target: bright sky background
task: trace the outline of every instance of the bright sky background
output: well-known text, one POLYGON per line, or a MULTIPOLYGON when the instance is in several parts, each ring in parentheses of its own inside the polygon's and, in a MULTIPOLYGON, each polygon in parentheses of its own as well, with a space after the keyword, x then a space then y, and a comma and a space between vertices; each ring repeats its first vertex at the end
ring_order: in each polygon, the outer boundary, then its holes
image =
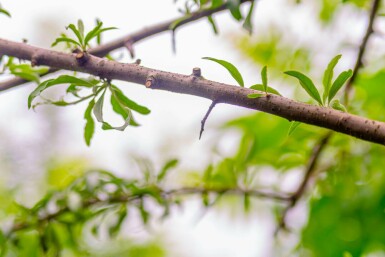
MULTIPOLYGON (((41 176, 38 162, 31 166, 33 155, 27 153, 38 147, 53 154, 60 154, 62 158, 77 156, 83 156, 92 160, 95 166, 113 170, 122 175, 127 176, 128 155, 146 156, 156 161, 164 160, 166 156, 181 158, 181 167, 200 170, 207 165, 213 145, 218 139, 218 127, 225 121, 250 111, 236 107, 220 105, 215 108, 206 125, 206 129, 202 140, 198 140, 200 122, 210 104, 209 100, 166 92, 157 92, 132 84, 119 82, 118 84, 134 100, 150 108, 153 112, 146 117, 137 116, 138 121, 143 125, 139 128, 127 128, 125 132, 105 132, 98 128, 93 138, 91 147, 86 147, 83 138, 83 112, 85 105, 61 109, 45 106, 38 108, 36 112, 27 110, 27 96, 33 89, 33 85, 23 86, 0 94, 0 135, 7 135, 7 143, 16 147, 9 152, 17 154, 21 150, 25 159, 18 162, 16 179, 22 179, 36 181, 36 176, 41 176), (50 143, 45 138, 50 136, 38 132, 51 125, 41 120, 42 113, 53 113, 59 125, 55 128, 60 136, 55 142, 50 143)), ((12 20, 0 15, 0 37, 17 41, 27 38, 30 44, 48 48, 58 33, 65 31, 64 27, 70 23, 75 23, 79 17, 83 20, 87 29, 94 25, 95 18, 101 19, 106 26, 115 26, 120 29, 105 33, 104 40, 108 41, 157 23, 179 16, 172 0, 109 1, 75 0, 56 1, 44 0, 1 0, 2 6, 12 13, 12 20)), ((197 223, 200 211, 199 203, 194 202, 182 212, 177 212, 161 226, 160 230, 166 231, 166 239, 175 251, 175 256, 219 256, 224 257, 229 256, 244 257, 269 256, 270 250, 274 248, 272 237, 275 223, 267 213, 262 213, 258 216, 245 219, 242 215, 234 218, 217 210, 209 212, 197 223)), ((241 25, 234 22, 228 13, 222 13, 215 16, 221 35, 216 37, 205 19, 180 28, 176 34, 177 54, 172 54, 170 33, 164 33, 139 43, 135 47, 137 58, 141 58, 143 66, 190 75, 193 67, 200 67, 205 78, 232 84, 236 84, 223 68, 211 62, 202 60, 204 56, 216 57, 230 61, 243 71, 247 83, 257 82, 259 71, 233 49, 230 41, 231 35, 243 33, 241 25)), ((285 8, 275 8, 284 4, 283 0, 269 1, 265 0, 258 3, 254 17, 255 22, 261 27, 285 15, 285 8)), ((222 154, 232 154, 239 136, 235 133, 229 133, 220 143, 222 154)), ((299 31, 312 25, 298 21, 301 17, 286 17, 288 24, 297 24, 299 31)), ((312 12, 303 15, 302 20, 310 18, 312 12)), ((308 38, 313 37, 315 32, 308 29, 308 38)), ((304 211, 301 207, 299 213, 304 211)))

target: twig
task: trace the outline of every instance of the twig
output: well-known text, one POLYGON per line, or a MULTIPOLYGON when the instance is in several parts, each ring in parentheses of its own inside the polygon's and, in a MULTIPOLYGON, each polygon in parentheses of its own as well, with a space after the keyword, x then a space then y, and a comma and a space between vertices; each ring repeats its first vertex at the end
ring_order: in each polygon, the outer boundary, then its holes
POLYGON ((359 47, 359 50, 354 68, 352 77, 349 80, 345 89, 345 103, 347 106, 349 98, 349 94, 352 88, 358 74, 359 69, 363 66, 363 57, 370 37, 374 31, 373 28, 374 21, 377 13, 379 9, 381 0, 374 0, 370 11, 368 26, 367 26, 365 34, 359 47))
MULTIPOLYGON (((130 34, 105 44, 100 45, 93 48, 88 51, 91 54, 99 57, 103 57, 112 51, 123 47, 127 48, 130 53, 131 57, 134 58, 134 54, 133 45, 139 41, 160 33, 171 30, 170 26, 179 20, 178 27, 211 15, 215 13, 223 11, 227 9, 227 4, 224 4, 216 8, 210 9, 204 9, 193 13, 184 19, 181 17, 151 26, 130 34)), ((18 77, 16 77, 0 83, 0 92, 4 91, 25 83, 30 82, 18 77)), ((44 75, 54 72, 58 71, 58 69, 51 69, 44 75)), ((248 2, 257 1, 255 0, 241 0, 241 4, 248 2)))
POLYGON ((217 101, 215 100, 213 100, 206 113, 204 117, 201 122, 201 128, 200 130, 199 139, 201 139, 201 137, 204 131, 204 128, 206 121, 208 118, 211 112, 217 103, 217 101))

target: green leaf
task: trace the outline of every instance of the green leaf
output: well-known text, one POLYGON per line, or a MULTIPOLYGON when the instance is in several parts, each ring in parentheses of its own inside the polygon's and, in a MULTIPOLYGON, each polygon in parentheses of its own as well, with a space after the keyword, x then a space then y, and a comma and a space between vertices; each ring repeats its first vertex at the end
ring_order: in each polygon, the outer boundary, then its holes
POLYGON ((126 97, 121 90, 114 86, 110 88, 112 89, 112 94, 114 94, 116 98, 119 102, 121 104, 128 108, 141 114, 146 115, 150 113, 150 110, 146 107, 140 105, 126 97))
POLYGON ((90 41, 91 40, 95 37, 101 36, 100 35, 100 34, 106 31, 116 29, 118 28, 114 27, 101 28, 103 24, 102 22, 98 21, 98 22, 95 28, 88 33, 87 34, 84 40, 84 44, 87 45, 90 41))
POLYGON ((242 20, 242 15, 240 11, 240 0, 228 0, 227 2, 227 6, 231 13, 235 20, 236 19, 238 21, 242 20))
POLYGON ((328 100, 330 102, 341 88, 349 78, 353 75, 353 71, 352 70, 348 70, 341 73, 333 83, 330 89, 328 100))
POLYGON ((215 34, 218 34, 218 31, 215 21, 211 15, 207 16, 209 23, 210 23, 213 30, 215 34))
POLYGON ((56 41, 52 43, 51 47, 55 46, 59 43, 62 42, 71 43, 80 47, 82 47, 82 45, 78 42, 70 38, 65 37, 62 37, 58 38, 55 40, 56 41))
POLYGON ((86 119, 86 123, 84 131, 84 138, 86 142, 87 146, 90 146, 91 140, 93 136, 95 128, 95 124, 91 114, 95 104, 95 100, 91 100, 86 110, 84 115, 84 119, 86 119))
POLYGON ((253 28, 251 18, 252 20, 252 15, 254 8, 254 1, 252 1, 250 6, 249 11, 245 20, 243 24, 243 28, 247 31, 248 31, 251 36, 252 32, 253 28))
POLYGON ((33 81, 37 83, 39 83, 40 78, 37 74, 33 73, 19 72, 12 72, 13 75, 17 76, 29 81, 33 81))
POLYGON ((338 99, 335 99, 331 101, 330 105, 333 109, 342 111, 343 112, 347 112, 347 111, 346 107, 342 104, 340 103, 338 99))
POLYGON ((337 55, 331 60, 326 69, 324 73, 323 80, 324 91, 323 96, 323 101, 325 104, 326 100, 326 99, 329 94, 330 87, 334 72, 334 69, 342 55, 337 55))
POLYGON ((82 20, 80 18, 78 21, 78 30, 81 37, 81 42, 83 42, 84 38, 84 24, 82 20))
POLYGON ((228 70, 228 71, 231 75, 237 82, 241 87, 244 87, 244 82, 242 76, 236 67, 232 64, 224 60, 217 59, 210 57, 203 57, 202 59, 213 61, 221 65, 228 70))
POLYGON ((262 84, 265 92, 267 92, 267 87, 268 87, 267 85, 268 81, 267 76, 267 66, 264 66, 261 71, 262 84))
POLYGON ((212 3, 211 8, 216 8, 222 5, 223 4, 223 0, 212 0, 212 3))
POLYGON ((247 97, 250 98, 259 98, 265 96, 265 94, 253 93, 252 94, 248 94, 247 97))
MULTIPOLYGON (((79 30, 78 30, 74 24, 70 24, 67 28, 66 26, 66 29, 71 29, 76 36, 80 45, 83 45, 83 37, 79 30)), ((79 22, 81 21, 80 19, 79 22)))
POLYGON ((297 71, 286 71, 285 74, 295 77, 299 80, 300 84, 306 91, 309 95, 321 105, 323 105, 322 101, 320 97, 319 93, 311 79, 309 78, 305 75, 297 71))
POLYGON ((105 93, 105 91, 104 91, 97 101, 93 109, 93 112, 98 122, 103 122, 103 105, 105 93))
POLYGON ((157 181, 159 182, 163 180, 167 174, 169 170, 177 166, 179 161, 176 159, 171 159, 173 160, 168 161, 163 167, 157 177, 157 181))
POLYGON ((294 131, 301 123, 301 122, 296 121, 292 121, 289 128, 288 132, 288 136, 290 136, 294 131))
POLYGON ((11 18, 11 14, 6 10, 0 7, 0 13, 2 13, 10 18, 11 18))
POLYGON ((250 195, 247 193, 245 193, 244 196, 244 203, 243 201, 244 205, 244 208, 245 212, 249 212, 250 210, 250 204, 251 206, 250 201, 250 195))
POLYGON ((51 79, 43 82, 32 92, 31 93, 28 98, 28 108, 31 108, 32 102, 36 97, 40 95, 43 91, 52 86, 59 84, 66 84, 66 83, 70 84, 74 84, 78 86, 92 87, 95 85, 91 83, 91 82, 71 76, 67 75, 62 75, 55 79, 51 79))
POLYGON ((278 91, 271 87, 267 86, 266 91, 263 85, 261 84, 257 84, 253 85, 249 88, 261 91, 265 91, 265 92, 281 96, 281 95, 278 91))

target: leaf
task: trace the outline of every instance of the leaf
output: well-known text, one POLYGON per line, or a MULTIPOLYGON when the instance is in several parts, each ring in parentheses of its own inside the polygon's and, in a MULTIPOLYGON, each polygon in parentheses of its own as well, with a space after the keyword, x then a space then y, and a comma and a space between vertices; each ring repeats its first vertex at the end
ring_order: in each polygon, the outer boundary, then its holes
POLYGON ((324 73, 323 80, 324 91, 323 96, 323 101, 325 104, 326 100, 326 99, 329 94, 330 87, 334 72, 334 68, 337 64, 342 55, 337 55, 331 60, 326 69, 324 73))
POLYGON ((157 181, 159 182, 163 180, 166 175, 167 175, 168 171, 176 166, 177 166, 179 161, 177 159, 173 159, 169 161, 163 166, 163 167, 157 177, 157 181))
MULTIPOLYGON (((80 32, 76 27, 74 24, 70 24, 67 28, 66 26, 66 29, 71 29, 76 36, 78 40, 78 42, 82 47, 83 43, 83 36, 80 32)), ((81 21, 80 19, 79 22, 81 21)))
POLYGON ((350 70, 342 72, 333 83, 330 89, 330 91, 328 97, 328 101, 330 102, 341 88, 349 78, 353 75, 353 72, 350 68, 350 70))
POLYGON ((262 84, 265 92, 267 92, 267 85, 268 81, 267 76, 267 66, 264 66, 261 71, 262 84))
POLYGON ((261 84, 254 84, 256 85, 252 85, 250 88, 255 90, 264 91, 268 93, 274 94, 277 95, 282 96, 278 91, 271 87, 267 86, 266 91, 265 90, 263 85, 261 84))
POLYGON ((78 86, 92 87, 95 85, 91 83, 91 82, 71 76, 67 75, 62 75, 55 79, 51 79, 43 82, 32 92, 31 93, 28 98, 28 108, 31 108, 32 101, 38 96, 45 90, 50 87, 59 84, 66 84, 66 83, 70 84, 74 84, 78 86))
POLYGON ((86 119, 86 123, 84 131, 84 138, 86 142, 87 146, 90 146, 91 140, 93 136, 95 128, 95 124, 91 114, 93 107, 94 109, 95 101, 93 100, 91 100, 86 110, 84 115, 84 119, 86 119))
POLYGON ((55 40, 56 41, 52 43, 51 47, 55 46, 59 43, 62 42, 71 43, 80 47, 82 47, 82 45, 78 42, 70 38, 65 37, 62 37, 58 38, 55 40))
POLYGON ((105 90, 101 96, 100 96, 93 109, 93 112, 98 122, 103 122, 103 105, 105 93, 105 90))
POLYGON ((82 20, 80 18, 78 21, 78 30, 81 37, 81 42, 83 42, 84 38, 84 24, 82 20))
POLYGON ((89 32, 87 34, 84 40, 84 44, 86 45, 94 36, 97 31, 102 27, 103 23, 104 22, 98 21, 97 20, 97 25, 89 32))
POLYGON ((249 212, 250 210, 250 195, 247 193, 245 193, 244 196, 244 208, 245 212, 249 212))
POLYGON ((210 57, 203 57, 202 59, 210 60, 215 62, 221 65, 228 70, 228 71, 231 75, 237 82, 241 87, 244 87, 244 82, 242 76, 236 67, 232 64, 224 60, 217 59, 210 57))
POLYGON ((211 8, 216 8, 222 5, 223 4, 223 0, 212 0, 212 3, 211 8))
POLYGON ((330 105, 333 109, 338 110, 343 112, 347 112, 347 111, 346 107, 342 104, 340 102, 338 99, 334 99, 330 104, 330 105))
POLYGON ((290 136, 294 131, 301 123, 301 122, 296 121, 292 121, 289 128, 288 132, 288 136, 290 136))
POLYGON ((227 2, 227 6, 231 13, 235 20, 236 19, 238 21, 242 20, 242 15, 240 11, 240 0, 228 0, 227 2))
POLYGON ((311 79, 309 78, 305 75, 297 71, 286 71, 284 73, 290 76, 296 77, 299 81, 301 86, 305 89, 308 94, 321 105, 323 105, 322 101, 320 97, 319 93, 311 79))
POLYGON ((255 98, 259 98, 265 96, 265 94, 253 93, 252 94, 248 94, 247 97, 249 98, 253 98, 251 99, 255 98))
POLYGON ((6 10, 0 7, 0 13, 2 13, 10 18, 11 18, 11 14, 6 10))
POLYGON ((251 18, 252 20, 252 15, 254 8, 254 1, 252 1, 250 6, 249 11, 243 24, 243 28, 247 31, 248 31, 251 36, 252 32, 253 28, 251 18))
POLYGON ((126 97, 121 90, 114 86, 115 87, 111 87, 112 91, 119 103, 130 109, 139 113, 145 115, 149 114, 151 111, 146 107, 140 105, 126 97))
POLYGON ((213 30, 216 35, 218 34, 218 31, 215 21, 211 15, 210 15, 208 16, 207 17, 207 18, 209 22, 210 23, 213 30))

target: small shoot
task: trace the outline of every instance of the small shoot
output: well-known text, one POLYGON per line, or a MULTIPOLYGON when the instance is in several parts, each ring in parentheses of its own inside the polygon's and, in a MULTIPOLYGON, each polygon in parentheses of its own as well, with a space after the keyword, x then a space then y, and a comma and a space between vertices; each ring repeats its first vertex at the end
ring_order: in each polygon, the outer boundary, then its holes
POLYGON ((103 32, 110 30, 117 29, 116 27, 112 27, 102 28, 103 24, 102 22, 98 20, 96 26, 90 31, 86 34, 85 35, 84 26, 82 20, 78 20, 77 26, 73 25, 75 24, 71 24, 65 28, 68 30, 69 28, 73 33, 75 35, 76 39, 70 38, 63 34, 58 38, 55 41, 51 46, 55 46, 59 43, 66 43, 68 48, 68 46, 76 46, 74 47, 79 48, 84 52, 86 52, 89 46, 90 41, 95 38, 99 41, 100 41, 100 37, 103 32))
POLYGON ((210 57, 204 57, 201 59, 209 60, 217 63, 224 67, 231 75, 237 82, 240 85, 238 86, 244 87, 244 81, 242 76, 236 67, 232 64, 224 60, 222 60, 210 57))
POLYGON ((248 94, 248 98, 258 98, 263 96, 267 96, 268 92, 269 93, 281 96, 281 94, 276 90, 268 86, 267 67, 268 66, 264 66, 261 71, 262 84, 256 84, 251 86, 250 88, 256 90, 265 92, 263 93, 265 94, 256 93, 248 94))

